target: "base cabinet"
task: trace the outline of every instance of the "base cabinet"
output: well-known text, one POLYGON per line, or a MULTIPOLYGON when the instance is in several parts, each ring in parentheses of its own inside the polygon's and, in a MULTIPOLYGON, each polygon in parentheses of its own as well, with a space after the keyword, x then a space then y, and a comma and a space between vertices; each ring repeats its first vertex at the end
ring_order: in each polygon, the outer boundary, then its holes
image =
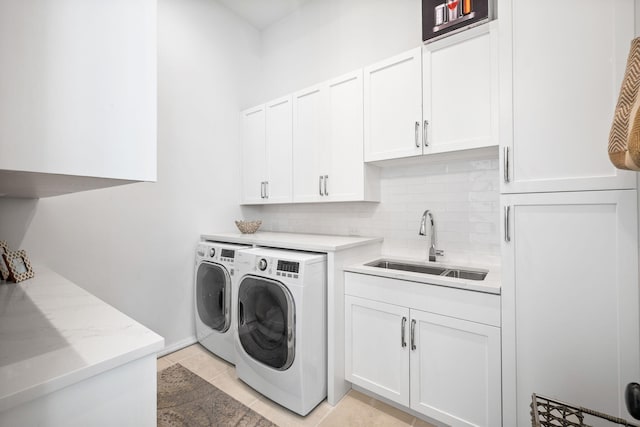
POLYGON ((409 348, 407 344, 406 326, 410 315, 408 308, 347 295, 345 299, 346 347, 346 378, 350 381, 382 396, 405 406, 409 406, 409 348))
MULTIPOLYGON (((404 281, 347 273, 345 280, 345 290, 359 295, 345 295, 345 375, 347 380, 378 395, 451 426, 501 426, 501 336, 499 327, 413 308, 420 305, 420 297, 412 298, 413 290, 407 290, 407 306, 384 302, 385 296, 375 290, 369 294, 352 291, 351 283, 367 281, 388 282, 396 289, 404 281)), ((495 295, 494 301, 499 312, 499 296, 495 295)), ((460 302, 459 293, 450 300, 460 302)), ((454 290, 471 294, 476 292, 454 290)), ((417 285, 427 288, 431 285, 417 285)))
POLYGON ((414 330, 411 341, 410 362, 410 407, 423 414, 453 426, 499 426, 501 422, 500 391, 500 328, 417 310, 411 310, 411 326, 414 330))

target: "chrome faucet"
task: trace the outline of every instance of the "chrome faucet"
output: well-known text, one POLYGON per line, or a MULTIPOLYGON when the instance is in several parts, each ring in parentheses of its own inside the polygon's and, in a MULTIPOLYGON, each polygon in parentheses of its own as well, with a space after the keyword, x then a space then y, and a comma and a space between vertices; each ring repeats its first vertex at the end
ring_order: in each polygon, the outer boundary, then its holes
POLYGON ((436 232, 434 219, 432 214, 430 210, 425 210, 422 216, 419 231, 419 236, 426 236, 427 219, 429 220, 430 226, 430 244, 428 254, 428 258, 430 262, 436 262, 436 256, 443 256, 445 251, 436 248, 436 232))

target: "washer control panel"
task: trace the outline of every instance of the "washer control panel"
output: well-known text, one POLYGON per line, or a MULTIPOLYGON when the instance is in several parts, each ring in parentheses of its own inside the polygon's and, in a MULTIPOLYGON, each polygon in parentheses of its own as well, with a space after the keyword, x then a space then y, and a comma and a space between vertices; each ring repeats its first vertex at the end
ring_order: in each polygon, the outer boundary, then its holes
POLYGON ((297 279, 299 277, 300 269, 300 263, 292 261, 277 260, 276 276, 278 276, 297 279))

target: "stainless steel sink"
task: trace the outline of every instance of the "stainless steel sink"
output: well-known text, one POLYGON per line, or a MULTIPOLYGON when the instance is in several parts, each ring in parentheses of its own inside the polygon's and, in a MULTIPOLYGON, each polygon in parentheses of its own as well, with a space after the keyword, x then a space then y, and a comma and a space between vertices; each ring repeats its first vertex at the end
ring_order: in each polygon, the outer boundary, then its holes
POLYGON ((452 277, 471 280, 475 280, 479 281, 484 280, 488 272, 483 271, 479 271, 458 269, 450 269, 445 272, 442 276, 452 277))
POLYGON ((405 271, 433 275, 479 281, 484 280, 489 271, 483 270, 467 269, 463 269, 456 267, 449 267, 431 266, 420 264, 414 264, 397 261, 381 259, 366 264, 364 265, 379 268, 405 271))
POLYGON ((379 260, 365 265, 380 268, 416 272, 425 274, 438 275, 442 275, 447 269, 439 267, 433 266, 428 266, 415 264, 411 264, 398 262, 385 260, 379 260))

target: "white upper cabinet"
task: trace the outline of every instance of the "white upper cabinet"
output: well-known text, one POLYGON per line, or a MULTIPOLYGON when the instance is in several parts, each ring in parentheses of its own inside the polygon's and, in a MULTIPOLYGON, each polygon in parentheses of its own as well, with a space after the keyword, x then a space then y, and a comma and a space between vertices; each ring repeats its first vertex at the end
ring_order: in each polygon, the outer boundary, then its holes
POLYGON ((502 193, 594 190, 636 188, 636 179, 633 173, 613 168, 607 154, 608 136, 631 41, 634 36, 634 0, 566 0, 561 2, 550 0, 528 1, 500 0, 500 75, 501 117, 500 130, 502 177, 502 193))
POLYGON ((265 105, 266 122, 265 127, 266 168, 264 200, 268 203, 284 203, 292 201, 292 98, 288 96, 271 102, 265 105))
POLYGON ((379 194, 376 168, 372 166, 365 166, 363 159, 363 96, 362 69, 298 92, 294 95, 293 158, 293 202, 354 201, 368 201, 379 200, 379 194))
POLYGON ((323 167, 326 162, 321 157, 326 151, 325 142, 326 136, 326 85, 317 85, 294 94, 293 125, 294 140, 293 147, 293 199, 298 202, 308 202, 315 201, 321 198, 323 189, 321 184, 324 179, 324 172, 323 167))
POLYGON ((156 181, 157 42, 157 6, 154 0, 136 0, 121 2, 86 2, 74 0, 26 0, 0 2, 0 136, 0 192, 12 196, 39 197, 113 185, 110 180, 156 181), (31 181, 32 187, 21 187, 19 182, 31 181))
POLYGON ((364 138, 363 133, 363 73, 361 69, 329 81, 327 85, 328 118, 326 147, 319 157, 325 161, 324 198, 330 201, 352 201, 356 200, 379 201, 379 190, 378 171, 376 167, 364 164, 363 153, 364 138))
POLYGON ((436 153, 497 145, 498 123, 498 61, 497 48, 498 42, 496 22, 471 29, 438 42, 426 45, 423 51, 423 101, 424 153, 436 153))
POLYGON ((364 69, 364 132, 365 142, 364 161, 371 161, 422 155, 422 48, 420 47, 369 66, 364 69))
POLYGON ((365 68, 365 161, 374 161, 461 150, 497 145, 498 110, 498 52, 497 27, 495 23, 487 23, 380 62, 365 68))
POLYGON ((243 111, 241 117, 242 169, 243 173, 242 188, 242 197, 243 203, 262 203, 264 198, 264 184, 266 173, 265 121, 265 109, 263 105, 243 111))
POLYGON ((292 183, 292 97, 285 97, 257 107, 243 111, 241 115, 241 129, 243 184, 242 203, 249 204, 286 203, 291 201, 292 183))

